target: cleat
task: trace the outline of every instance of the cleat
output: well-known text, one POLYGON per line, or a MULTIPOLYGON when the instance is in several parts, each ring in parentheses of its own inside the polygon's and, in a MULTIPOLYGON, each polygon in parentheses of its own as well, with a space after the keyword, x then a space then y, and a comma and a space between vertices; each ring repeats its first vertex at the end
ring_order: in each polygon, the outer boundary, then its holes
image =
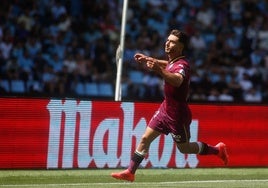
POLYGON ((135 180, 135 175, 131 173, 127 168, 126 170, 125 170, 121 172, 115 173, 111 173, 111 176, 116 179, 129 181, 132 182, 135 180))
POLYGON ((224 143, 220 142, 221 143, 218 143, 215 147, 219 149, 219 153, 217 155, 221 160, 222 158, 222 162, 223 161, 225 165, 227 165, 229 161, 229 157, 227 153, 226 146, 224 143))

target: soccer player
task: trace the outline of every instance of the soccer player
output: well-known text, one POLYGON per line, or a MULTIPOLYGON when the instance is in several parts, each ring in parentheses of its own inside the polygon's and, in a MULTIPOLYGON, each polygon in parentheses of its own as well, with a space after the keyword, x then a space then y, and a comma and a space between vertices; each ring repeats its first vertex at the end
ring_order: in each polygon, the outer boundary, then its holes
POLYGON ((130 181, 135 181, 135 173, 140 164, 148 152, 151 142, 161 134, 170 134, 175 142, 177 147, 181 153, 188 154, 213 155, 218 156, 227 166, 228 162, 228 156, 225 143, 220 142, 215 146, 213 146, 203 142, 190 142, 190 125, 192 116, 187 101, 189 91, 190 77, 190 67, 188 61, 184 55, 184 51, 187 47, 189 39, 186 33, 178 30, 172 30, 169 35, 165 43, 165 53, 167 54, 168 60, 160 60, 138 53, 133 56, 138 63, 145 63, 148 68, 157 73, 164 79, 164 99, 159 108, 151 119, 133 155, 128 168, 121 172, 110 174, 113 178, 130 181))

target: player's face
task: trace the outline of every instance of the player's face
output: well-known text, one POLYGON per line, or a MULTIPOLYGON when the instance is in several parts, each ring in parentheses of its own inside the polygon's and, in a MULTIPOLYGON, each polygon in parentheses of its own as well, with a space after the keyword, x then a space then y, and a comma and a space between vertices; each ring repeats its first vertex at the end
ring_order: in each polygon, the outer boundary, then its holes
POLYGON ((181 49, 180 51, 181 45, 177 36, 173 35, 169 35, 166 41, 165 46, 165 52, 168 54, 175 54, 180 53, 181 49))

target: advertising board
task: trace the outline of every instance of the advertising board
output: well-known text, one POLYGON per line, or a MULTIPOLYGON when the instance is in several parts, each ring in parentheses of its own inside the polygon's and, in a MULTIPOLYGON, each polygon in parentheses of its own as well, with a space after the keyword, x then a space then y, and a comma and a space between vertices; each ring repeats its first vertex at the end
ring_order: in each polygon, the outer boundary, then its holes
MULTIPOLYGON (((54 169, 77 168, 111 168, 126 167, 149 121, 160 104, 158 103, 95 101, 72 99, 0 98, 0 169, 54 169)), ((229 167, 259 167, 268 166, 268 152, 266 148, 268 144, 268 106, 249 105, 190 104, 193 115, 193 120, 191 126, 191 141, 203 141, 215 145, 220 141, 226 143, 230 157, 229 167)), ((219 158, 212 156, 189 155, 181 154, 176 148, 170 135, 166 136, 162 135, 151 144, 148 156, 142 163, 142 167, 171 168, 223 167, 223 165, 219 158)))

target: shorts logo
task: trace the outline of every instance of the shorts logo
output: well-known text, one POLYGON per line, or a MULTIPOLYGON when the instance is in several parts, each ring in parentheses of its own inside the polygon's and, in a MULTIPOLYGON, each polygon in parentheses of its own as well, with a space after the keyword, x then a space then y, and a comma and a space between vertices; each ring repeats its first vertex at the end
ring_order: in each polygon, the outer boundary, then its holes
POLYGON ((181 140, 181 135, 176 135, 172 133, 170 133, 172 137, 176 142, 180 142, 181 140))

